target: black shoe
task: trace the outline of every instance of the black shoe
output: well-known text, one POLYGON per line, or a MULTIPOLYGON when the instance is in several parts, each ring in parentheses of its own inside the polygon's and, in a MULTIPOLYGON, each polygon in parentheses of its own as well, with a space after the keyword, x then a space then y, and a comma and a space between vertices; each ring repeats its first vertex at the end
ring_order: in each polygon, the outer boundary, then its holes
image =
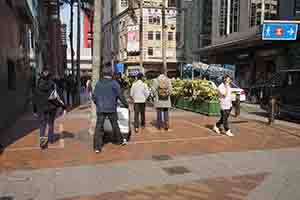
POLYGON ((164 126, 164 130, 167 131, 169 130, 169 125, 167 121, 164 126))
POLYGON ((48 145, 48 140, 44 138, 41 138, 40 141, 40 148, 42 149, 46 149, 48 145))
POLYGON ((126 141, 125 137, 121 143, 121 146, 124 146, 128 144, 127 139, 126 141))

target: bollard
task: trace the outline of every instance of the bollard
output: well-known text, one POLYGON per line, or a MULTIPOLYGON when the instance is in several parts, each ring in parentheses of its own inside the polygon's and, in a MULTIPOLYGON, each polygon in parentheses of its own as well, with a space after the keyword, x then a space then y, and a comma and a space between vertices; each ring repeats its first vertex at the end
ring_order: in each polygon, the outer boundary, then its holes
POLYGON ((272 125, 275 121, 275 115, 276 103, 276 99, 275 97, 271 97, 269 103, 269 124, 272 125))
POLYGON ((240 115, 240 94, 239 93, 237 94, 236 95, 235 110, 235 117, 241 116, 240 115))

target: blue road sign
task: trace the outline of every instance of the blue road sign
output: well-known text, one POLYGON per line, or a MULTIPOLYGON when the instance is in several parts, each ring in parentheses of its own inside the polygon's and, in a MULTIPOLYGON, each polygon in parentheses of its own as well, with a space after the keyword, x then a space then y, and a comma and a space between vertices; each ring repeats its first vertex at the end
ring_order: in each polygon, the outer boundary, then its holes
POLYGON ((291 23, 266 23, 263 26, 262 40, 295 40, 297 39, 298 25, 299 24, 291 23))
POLYGON ((118 73, 122 73, 123 75, 124 71, 124 64, 120 63, 118 63, 117 65, 116 63, 115 71, 118 73))

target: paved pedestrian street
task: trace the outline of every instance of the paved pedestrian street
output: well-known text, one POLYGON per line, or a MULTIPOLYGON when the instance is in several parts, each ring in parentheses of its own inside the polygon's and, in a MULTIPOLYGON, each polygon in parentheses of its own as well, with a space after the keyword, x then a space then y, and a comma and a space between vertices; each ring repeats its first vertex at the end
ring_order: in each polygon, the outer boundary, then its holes
POLYGON ((236 136, 230 137, 216 134, 210 129, 217 119, 180 110, 171 110, 171 126, 168 132, 156 130, 152 125, 156 114, 152 108, 147 108, 147 127, 137 134, 133 133, 128 146, 105 145, 102 154, 94 154, 92 147, 92 136, 88 134, 89 122, 89 107, 85 105, 70 112, 64 117, 57 120, 55 128, 58 140, 47 149, 41 151, 39 147, 37 120, 28 113, 19 119, 13 127, 1 132, 0 139, 5 148, 0 155, 0 199, 21 200, 129 200, 158 199, 191 200, 195 199, 232 200, 248 199, 253 200, 300 200, 300 192, 298 188, 300 180, 300 126, 281 122, 270 126, 263 120, 243 117, 231 118, 232 131, 236 136))

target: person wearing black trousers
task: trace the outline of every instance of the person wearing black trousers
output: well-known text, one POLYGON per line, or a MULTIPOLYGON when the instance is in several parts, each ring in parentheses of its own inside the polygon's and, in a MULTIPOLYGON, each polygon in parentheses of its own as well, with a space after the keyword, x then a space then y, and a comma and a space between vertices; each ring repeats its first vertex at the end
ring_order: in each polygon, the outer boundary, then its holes
POLYGON ((141 116, 141 124, 142 128, 145 128, 145 115, 146 101, 150 94, 148 86, 142 81, 143 77, 143 73, 139 73, 137 77, 138 80, 133 84, 131 88, 130 95, 134 102, 134 122, 135 132, 137 133, 139 130, 139 124, 140 126, 139 120, 139 116, 141 116))

